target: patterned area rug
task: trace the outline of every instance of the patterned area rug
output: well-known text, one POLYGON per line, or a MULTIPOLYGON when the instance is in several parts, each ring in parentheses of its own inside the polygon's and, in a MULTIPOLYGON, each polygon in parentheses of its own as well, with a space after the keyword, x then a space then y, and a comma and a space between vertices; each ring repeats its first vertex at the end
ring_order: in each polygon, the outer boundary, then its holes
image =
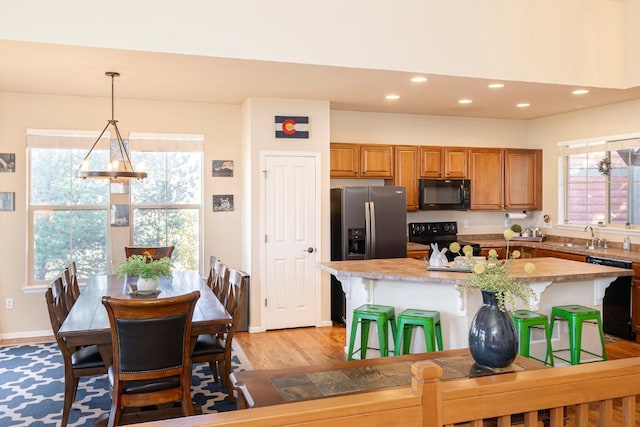
MULTIPOLYGON (((0 346, 0 427, 19 426, 39 427, 60 425, 64 393, 64 367, 61 354, 56 343, 12 346, 0 346)), ((91 426, 98 417, 109 410, 111 401, 108 391, 108 381, 105 375, 80 379, 75 401, 72 407, 68 426, 78 427, 91 426)), ((193 366, 192 385, 192 393, 193 401, 202 407, 203 413, 221 412, 235 410, 235 404, 228 401, 226 391, 220 384, 214 382, 208 364, 197 364, 193 366)), ((233 370, 249 370, 251 367, 240 347, 234 343, 233 370)))

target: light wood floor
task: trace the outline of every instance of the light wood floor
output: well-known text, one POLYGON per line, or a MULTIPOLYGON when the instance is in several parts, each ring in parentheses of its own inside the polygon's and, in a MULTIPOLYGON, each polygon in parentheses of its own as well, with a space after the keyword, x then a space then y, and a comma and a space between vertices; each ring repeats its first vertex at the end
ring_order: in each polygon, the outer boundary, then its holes
MULTIPOLYGON (((235 337, 251 363, 254 369, 272 369, 320 364, 333 361, 347 359, 344 353, 345 339, 345 327, 333 326, 335 327, 304 328, 277 330, 251 334, 247 332, 237 333, 235 337)), ((612 360, 621 358, 640 357, 640 344, 629 341, 621 340, 621 341, 606 344, 608 359, 612 360)))
MULTIPOLYGON (((347 359, 344 352, 345 340, 345 328, 338 326, 332 327, 314 327, 278 330, 256 333, 240 332, 236 334, 235 338, 242 348, 248 359, 254 369, 272 369, 322 364, 347 359)), ((612 360, 621 358, 640 357, 640 344, 629 341, 621 340, 621 341, 606 344, 608 358, 612 360)), ((42 337, 38 338, 2 340, 0 345, 6 345, 53 341, 53 337, 42 337)))

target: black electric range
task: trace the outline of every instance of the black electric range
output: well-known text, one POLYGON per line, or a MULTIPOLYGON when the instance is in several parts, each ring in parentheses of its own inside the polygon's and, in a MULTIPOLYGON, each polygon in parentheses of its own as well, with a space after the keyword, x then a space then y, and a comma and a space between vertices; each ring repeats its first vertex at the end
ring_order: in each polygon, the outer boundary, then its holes
MULTIPOLYGON (((440 251, 443 248, 448 248, 452 242, 458 242, 461 247, 467 245, 472 247, 474 256, 480 255, 480 245, 476 243, 462 241, 458 240, 457 233, 457 222, 453 221, 448 222, 421 222, 408 224, 409 230, 408 236, 409 242, 419 243, 429 246, 436 242, 440 251)), ((447 260, 452 261, 458 254, 446 251, 447 260)))

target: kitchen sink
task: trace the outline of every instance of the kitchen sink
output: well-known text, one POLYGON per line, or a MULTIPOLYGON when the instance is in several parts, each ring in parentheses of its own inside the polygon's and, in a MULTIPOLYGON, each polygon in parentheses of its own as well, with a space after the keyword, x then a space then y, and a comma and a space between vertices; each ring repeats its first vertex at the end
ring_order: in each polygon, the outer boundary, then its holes
POLYGON ((549 245, 560 247, 573 248, 584 248, 584 246, 579 244, 573 243, 553 242, 548 242, 549 245))

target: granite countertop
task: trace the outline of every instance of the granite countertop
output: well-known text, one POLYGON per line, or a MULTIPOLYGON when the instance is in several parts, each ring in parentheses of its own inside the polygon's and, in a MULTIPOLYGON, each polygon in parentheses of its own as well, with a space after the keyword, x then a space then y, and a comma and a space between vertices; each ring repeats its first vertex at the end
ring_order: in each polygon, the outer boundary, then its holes
MULTIPOLYGON (((633 245, 631 250, 623 250, 617 247, 610 247, 606 249, 601 248, 589 249, 585 246, 585 239, 580 240, 561 238, 553 238, 540 242, 521 240, 510 240, 510 249, 516 247, 520 247, 539 248, 580 255, 589 256, 595 256, 634 262, 640 262, 640 249, 633 245), (572 247, 562 246, 567 243, 573 243, 572 247)), ((506 242, 504 238, 475 238, 472 236, 459 235, 458 238, 462 241, 467 241, 479 244, 482 247, 506 247, 506 242)), ((615 245, 614 241, 611 245, 615 245)))
MULTIPOLYGON (((321 262, 317 266, 322 270, 334 275, 339 278, 350 277, 359 277, 369 279, 449 284, 463 284, 469 277, 469 273, 457 272, 427 271, 425 263, 419 260, 408 258, 393 258, 391 259, 381 259, 321 262)), ((554 258, 513 259, 511 266, 511 273, 527 283, 533 282, 552 281, 557 282, 586 280, 595 278, 617 276, 632 276, 633 270, 623 269, 554 258), (524 265, 528 262, 532 262, 535 266, 535 271, 530 274, 524 273, 524 265)))
POLYGON ((428 251, 430 250, 430 246, 428 245, 412 242, 407 242, 407 251, 428 251))

